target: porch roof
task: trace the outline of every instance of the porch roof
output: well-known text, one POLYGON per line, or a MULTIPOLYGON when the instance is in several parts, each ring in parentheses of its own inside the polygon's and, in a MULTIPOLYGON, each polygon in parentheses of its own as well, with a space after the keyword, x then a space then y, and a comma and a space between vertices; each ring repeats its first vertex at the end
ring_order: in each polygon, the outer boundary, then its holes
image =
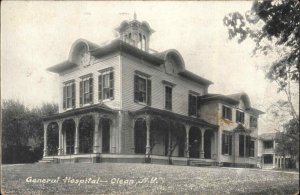
POLYGON ((116 111, 103 104, 99 103, 101 104, 96 104, 88 106, 83 107, 81 108, 69 110, 65 112, 61 113, 51 114, 53 115, 44 116, 42 117, 43 121, 47 121, 51 120, 62 119, 67 117, 74 116, 87 113, 94 112, 103 112, 108 114, 112 114, 117 112, 116 111))
POLYGON ((143 114, 156 115, 164 117, 185 123, 202 126, 214 129, 216 129, 220 126, 212 124, 211 124, 201 119, 183 115, 175 113, 170 111, 164 110, 159 109, 146 106, 146 107, 143 108, 139 110, 130 113, 134 116, 143 115, 143 114))

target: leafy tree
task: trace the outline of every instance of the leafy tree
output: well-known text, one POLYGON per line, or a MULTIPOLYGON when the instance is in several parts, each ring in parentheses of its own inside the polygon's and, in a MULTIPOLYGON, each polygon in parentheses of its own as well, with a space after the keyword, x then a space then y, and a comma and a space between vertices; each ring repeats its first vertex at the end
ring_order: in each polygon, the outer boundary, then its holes
POLYGON ((281 114, 275 113, 283 110, 288 113, 286 120, 289 120, 283 124, 283 133, 278 142, 278 152, 283 153, 289 152, 291 154, 296 153, 298 157, 299 151, 299 147, 294 148, 293 146, 299 146, 299 110, 296 109, 293 103, 293 97, 299 98, 299 78, 300 56, 300 2, 295 0, 257 1, 253 2, 252 9, 243 14, 236 12, 227 14, 223 20, 224 24, 228 29, 229 39, 236 39, 240 43, 247 39, 251 39, 255 43, 255 47, 253 49, 253 55, 257 55, 261 54, 266 55, 275 55, 276 57, 272 63, 261 68, 266 69, 266 78, 278 85, 278 92, 283 92, 286 96, 286 100, 282 100, 277 102, 272 105, 273 114, 278 116, 281 114))
POLYGON ((26 108, 21 102, 13 100, 4 100, 2 104, 2 149, 3 159, 2 157, 4 163, 9 162, 13 163, 20 162, 31 162, 37 160, 38 156, 34 156, 37 154, 41 154, 43 141, 43 131, 42 116, 52 114, 57 112, 58 105, 52 104, 44 103, 41 107, 37 107, 33 109, 26 108), (29 149, 33 150, 39 150, 36 152, 30 153, 29 149))
POLYGON ((286 94, 288 103, 290 107, 290 111, 293 118, 300 118, 292 102, 292 98, 291 85, 296 84, 297 86, 299 81, 300 51, 300 5, 299 1, 291 0, 279 0, 277 1, 255 1, 252 6, 252 9, 243 14, 236 12, 227 14, 224 18, 223 21, 225 25, 228 29, 229 39, 236 39, 240 43, 248 38, 254 41, 255 45, 253 52, 254 55, 259 54, 269 55, 271 53, 276 53, 278 57, 270 64, 265 67, 266 71, 266 78, 273 82, 277 83, 278 87, 278 91, 282 91, 286 94))

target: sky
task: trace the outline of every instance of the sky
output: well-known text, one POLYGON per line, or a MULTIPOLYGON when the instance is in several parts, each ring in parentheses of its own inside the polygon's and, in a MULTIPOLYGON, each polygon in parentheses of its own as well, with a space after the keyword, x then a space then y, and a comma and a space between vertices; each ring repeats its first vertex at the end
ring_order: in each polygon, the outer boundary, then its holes
MULTIPOLYGON (((124 20, 131 20, 135 11, 139 21, 147 21, 155 32, 151 37, 150 48, 159 51, 170 49, 177 49, 184 58, 186 69, 214 82, 209 89, 209 93, 216 93, 227 94, 245 92, 249 95, 252 106, 265 111, 271 103, 282 97, 276 90, 276 86, 265 79, 263 71, 259 67, 271 61, 270 57, 250 57, 254 44, 250 41, 246 41, 241 44, 228 39, 227 29, 223 24, 223 17, 228 13, 235 11, 243 13, 251 8, 251 2, 247 1, 219 2, 221 1, 199 2, 194 1, 188 2, 141 2, 133 1, 129 2, 62 1, 2 1, 1 9, 1 99, 15 99, 19 100, 29 107, 39 106, 44 102, 58 103, 58 75, 46 71, 46 69, 67 59, 72 43, 78 39, 83 38, 100 45, 116 37, 115 29, 124 20)), ((263 115, 260 121, 262 132, 271 132, 274 128, 268 120, 269 116, 263 115)))

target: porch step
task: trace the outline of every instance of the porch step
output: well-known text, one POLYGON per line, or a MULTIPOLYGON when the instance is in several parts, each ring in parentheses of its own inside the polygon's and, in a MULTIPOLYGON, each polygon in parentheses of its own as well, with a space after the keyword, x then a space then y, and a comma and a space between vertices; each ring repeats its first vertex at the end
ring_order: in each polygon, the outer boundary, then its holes
POLYGON ((53 163, 55 161, 52 159, 41 159, 43 160, 39 160, 38 163, 53 163))
POLYGON ((216 163, 213 162, 210 162, 198 160, 191 160, 190 163, 191 166, 212 166, 216 163))

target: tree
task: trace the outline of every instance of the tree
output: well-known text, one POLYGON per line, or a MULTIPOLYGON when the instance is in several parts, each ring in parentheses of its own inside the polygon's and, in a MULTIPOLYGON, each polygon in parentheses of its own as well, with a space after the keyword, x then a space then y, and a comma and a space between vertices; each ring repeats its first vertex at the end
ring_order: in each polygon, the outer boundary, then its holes
MULTIPOLYGON (((293 96, 299 99, 299 78, 300 56, 300 5, 299 1, 293 0, 279 0, 275 1, 255 1, 252 6, 251 10, 249 10, 244 14, 237 12, 227 14, 223 20, 224 24, 228 29, 229 39, 237 39, 238 43, 242 43, 245 39, 250 39, 255 42, 255 47, 253 49, 253 55, 264 54, 262 55, 276 54, 276 57, 272 63, 261 68, 266 69, 266 78, 278 85, 278 92, 283 92, 286 96, 286 100, 279 101, 273 104, 271 109, 281 107, 290 114, 286 122, 282 125, 283 129, 283 139, 278 139, 279 143, 278 148, 281 148, 281 152, 288 150, 292 153, 294 152, 292 148, 286 146, 291 145, 299 145, 299 110, 296 109, 293 103, 293 96)), ((299 148, 297 148, 297 155, 299 152, 299 148)))
POLYGON ((242 42, 248 38, 254 41, 255 45, 253 52, 254 55, 260 53, 267 55, 273 52, 277 54, 278 58, 264 68, 266 69, 266 78, 273 82, 277 83, 279 92, 281 91, 285 93, 287 98, 287 101, 290 107, 290 111, 293 118, 299 118, 299 114, 296 110, 292 102, 291 84, 295 84, 298 85, 299 80, 300 52, 300 5, 299 1, 289 0, 280 0, 278 1, 255 1, 252 6, 251 10, 247 11, 244 15, 238 12, 230 13, 225 16, 223 20, 224 24, 228 29, 229 39, 237 39, 240 44, 242 42))
POLYGON ((43 140, 43 131, 42 116, 52 114, 57 112, 58 108, 57 104, 52 104, 44 103, 41 107, 37 107, 32 109, 26 108, 25 105, 18 101, 12 100, 4 100, 2 106, 2 159, 4 163, 33 162, 39 157, 35 155, 41 155, 43 140))

